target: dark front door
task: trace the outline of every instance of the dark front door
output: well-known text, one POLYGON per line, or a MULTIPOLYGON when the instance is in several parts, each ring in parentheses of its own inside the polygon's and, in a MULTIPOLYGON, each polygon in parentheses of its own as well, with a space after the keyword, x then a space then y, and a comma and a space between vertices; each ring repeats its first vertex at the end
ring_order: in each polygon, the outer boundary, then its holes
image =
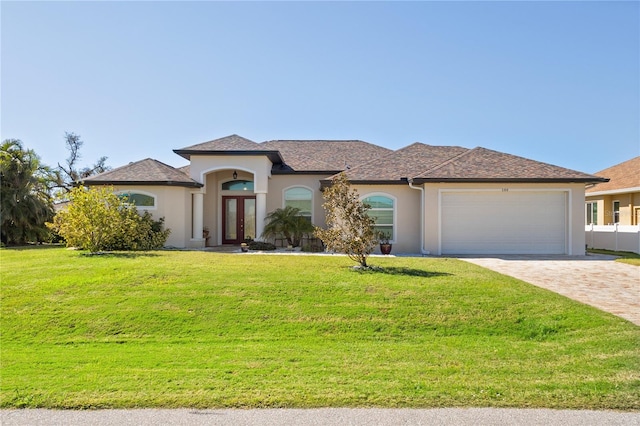
POLYGON ((239 244, 247 238, 255 239, 256 222, 255 205, 256 207, 255 196, 222 196, 223 208, 223 214, 222 218, 223 226, 223 233, 222 244, 239 244))

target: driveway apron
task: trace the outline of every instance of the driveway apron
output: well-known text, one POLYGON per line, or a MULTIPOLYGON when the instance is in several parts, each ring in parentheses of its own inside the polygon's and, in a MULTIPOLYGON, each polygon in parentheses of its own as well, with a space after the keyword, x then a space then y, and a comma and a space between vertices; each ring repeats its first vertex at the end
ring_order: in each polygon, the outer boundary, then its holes
POLYGON ((621 317, 640 326, 640 267, 614 261, 615 257, 603 255, 571 256, 505 256, 495 257, 459 257, 461 259, 549 290, 621 317))

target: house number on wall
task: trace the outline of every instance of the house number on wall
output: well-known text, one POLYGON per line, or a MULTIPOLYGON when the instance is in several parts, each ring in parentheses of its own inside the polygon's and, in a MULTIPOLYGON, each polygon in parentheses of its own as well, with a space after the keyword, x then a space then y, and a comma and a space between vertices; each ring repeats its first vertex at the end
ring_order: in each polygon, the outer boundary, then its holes
POLYGON ((510 190, 507 188, 502 188, 502 192, 507 192, 510 190))

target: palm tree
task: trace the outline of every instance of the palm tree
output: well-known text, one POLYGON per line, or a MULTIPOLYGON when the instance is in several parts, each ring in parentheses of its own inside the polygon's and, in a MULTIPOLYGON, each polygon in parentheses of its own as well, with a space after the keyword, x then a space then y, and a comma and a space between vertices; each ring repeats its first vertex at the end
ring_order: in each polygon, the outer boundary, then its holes
POLYGON ((23 244, 27 242, 43 241, 49 234, 44 222, 50 221, 53 216, 53 207, 52 200, 49 194, 49 187, 53 178, 51 171, 48 167, 41 165, 40 160, 34 151, 24 149, 20 140, 14 139, 9 139, 2 142, 0 146, 0 199, 1 239, 4 244, 23 244))
POLYGON ((265 226, 262 236, 267 237, 283 235, 287 240, 288 245, 298 247, 305 233, 313 232, 314 228, 310 221, 305 217, 300 215, 300 209, 292 206, 287 206, 283 209, 279 208, 268 214, 265 219, 269 221, 265 226))

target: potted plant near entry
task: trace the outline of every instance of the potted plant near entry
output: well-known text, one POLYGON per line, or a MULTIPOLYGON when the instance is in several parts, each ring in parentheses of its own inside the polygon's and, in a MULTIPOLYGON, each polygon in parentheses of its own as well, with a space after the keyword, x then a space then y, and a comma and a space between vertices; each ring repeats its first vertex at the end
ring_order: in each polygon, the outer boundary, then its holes
POLYGON ((380 250, 383 255, 388 255, 390 254, 392 249, 392 245, 389 241, 390 238, 389 235, 383 232, 380 232, 379 235, 380 250))
POLYGON ((247 252, 249 251, 249 247, 247 243, 246 242, 242 242, 241 245, 241 251, 243 252, 247 252))

